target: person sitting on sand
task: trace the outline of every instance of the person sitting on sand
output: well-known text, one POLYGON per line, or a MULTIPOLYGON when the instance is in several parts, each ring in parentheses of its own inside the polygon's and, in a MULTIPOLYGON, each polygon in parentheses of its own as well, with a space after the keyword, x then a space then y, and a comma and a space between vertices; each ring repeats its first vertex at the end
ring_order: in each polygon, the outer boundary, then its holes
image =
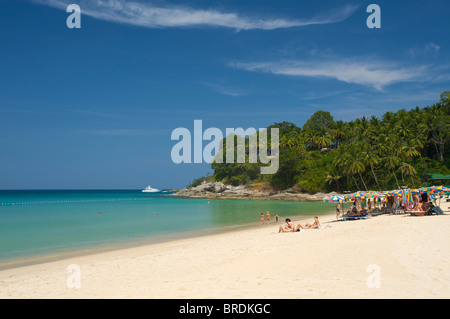
POLYGON ((282 232, 296 232, 298 230, 298 226, 294 225, 289 218, 286 218, 285 222, 287 223, 284 225, 280 225, 279 229, 279 233, 282 232))
POLYGON ((301 226, 304 226, 300 228, 307 229, 315 229, 321 227, 321 225, 319 221, 317 216, 315 217, 314 218, 314 223, 312 224, 307 223, 307 224, 301 226))

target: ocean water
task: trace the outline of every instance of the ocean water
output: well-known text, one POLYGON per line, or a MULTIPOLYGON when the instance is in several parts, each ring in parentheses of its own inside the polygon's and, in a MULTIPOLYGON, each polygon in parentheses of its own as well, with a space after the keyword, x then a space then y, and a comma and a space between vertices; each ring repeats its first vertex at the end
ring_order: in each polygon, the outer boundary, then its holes
POLYGON ((87 253, 127 246, 231 230, 241 227, 260 227, 260 214, 269 211, 272 216, 271 224, 275 222, 274 215, 278 214, 283 220, 287 217, 320 215, 334 211, 334 204, 315 202, 292 202, 257 200, 222 200, 192 199, 162 196, 168 193, 143 193, 139 190, 25 190, 2 191, 0 193, 0 268, 5 268, 20 264, 38 262, 79 253, 87 253))

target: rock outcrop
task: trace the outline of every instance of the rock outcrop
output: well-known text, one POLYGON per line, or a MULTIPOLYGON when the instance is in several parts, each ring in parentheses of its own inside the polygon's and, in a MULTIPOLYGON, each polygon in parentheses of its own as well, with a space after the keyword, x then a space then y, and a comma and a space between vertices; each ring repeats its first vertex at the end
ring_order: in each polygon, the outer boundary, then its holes
POLYGON ((322 201, 324 198, 333 196, 338 194, 334 192, 326 194, 322 193, 310 194, 300 192, 294 187, 282 191, 278 191, 254 188, 250 186, 241 185, 237 186, 227 185, 221 182, 208 182, 195 187, 180 190, 168 196, 172 196, 194 198, 223 199, 247 199, 270 200, 302 201, 322 201))

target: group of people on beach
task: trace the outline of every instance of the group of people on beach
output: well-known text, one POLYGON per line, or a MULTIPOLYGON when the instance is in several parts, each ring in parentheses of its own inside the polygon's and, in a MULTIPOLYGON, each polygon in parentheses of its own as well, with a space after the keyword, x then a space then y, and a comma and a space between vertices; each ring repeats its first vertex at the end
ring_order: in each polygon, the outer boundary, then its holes
MULTIPOLYGON (((402 198, 400 194, 397 200, 400 208, 404 209, 427 212, 433 204, 432 203, 430 197, 426 192, 420 195, 416 194, 413 197, 413 204, 407 207, 401 207, 402 198)), ((336 218, 339 218, 341 216, 360 216, 372 212, 371 198, 361 204, 361 210, 358 210, 356 205, 357 201, 355 200, 350 210, 349 209, 346 213, 342 213, 341 202, 338 203, 336 207, 336 218)), ((386 198, 378 199, 381 203, 380 208, 375 207, 374 210, 384 211, 388 210, 394 206, 394 197, 390 197, 386 198)), ((374 206, 376 206, 375 203, 376 203, 374 198, 374 206)))
MULTIPOLYGON (((262 212, 260 217, 261 225, 262 227, 264 224, 265 219, 268 225, 270 222, 271 216, 268 210, 267 212, 265 218, 263 213, 262 212)), ((276 221, 277 223, 279 219, 279 218, 278 214, 277 213, 274 217, 276 221)))
POLYGON ((414 206, 411 208, 414 209, 416 211, 421 211, 425 212, 429 210, 432 205, 428 193, 424 193, 420 196, 417 194, 414 195, 414 206))
POLYGON ((304 224, 300 224, 302 223, 295 224, 288 218, 287 217, 285 221, 287 223, 283 225, 280 225, 279 229, 279 233, 282 232, 297 232, 301 230, 302 229, 316 229, 320 227, 321 227, 321 225, 317 216, 315 217, 314 218, 314 222, 311 224, 308 223, 304 224))
MULTIPOLYGON (((340 201, 338 204, 336 208, 336 218, 339 218, 339 216, 360 216, 366 213, 366 212, 364 209, 358 210, 356 206, 356 201, 353 202, 352 208, 345 213, 342 213, 341 205, 340 201)), ((368 205, 369 211, 371 208, 371 204, 369 199, 368 205)))

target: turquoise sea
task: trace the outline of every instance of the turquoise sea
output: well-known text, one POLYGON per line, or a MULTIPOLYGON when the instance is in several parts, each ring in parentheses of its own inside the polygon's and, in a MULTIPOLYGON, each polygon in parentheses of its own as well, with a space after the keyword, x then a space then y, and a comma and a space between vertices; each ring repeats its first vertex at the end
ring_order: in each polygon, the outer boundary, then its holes
MULTIPOLYGON (((77 254, 88 253, 128 246, 232 230, 242 227, 260 227, 260 214, 269 211, 273 217, 277 213, 282 219, 301 215, 308 216, 326 214, 334 211, 334 205, 320 202, 292 202, 256 200, 223 200, 191 199, 162 196, 170 193, 143 193, 138 190, 0 190, 0 268, 4 268, 77 254)), ((272 217, 272 224, 276 220, 272 217)))

